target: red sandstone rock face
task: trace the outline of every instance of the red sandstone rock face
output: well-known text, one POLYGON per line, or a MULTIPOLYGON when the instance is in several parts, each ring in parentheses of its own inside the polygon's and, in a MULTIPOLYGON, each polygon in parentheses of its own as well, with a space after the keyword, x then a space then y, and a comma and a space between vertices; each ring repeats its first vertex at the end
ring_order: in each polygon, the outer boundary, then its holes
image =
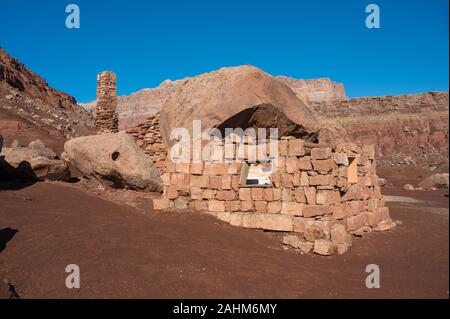
POLYGON ((175 81, 165 80, 159 87, 152 89, 144 89, 132 94, 128 96, 120 96, 118 99, 119 130, 124 130, 135 126, 144 122, 151 116, 152 116, 159 112, 167 98, 176 90, 176 87, 181 81, 175 81))
POLYGON ((170 134, 174 128, 187 128, 192 135, 193 120, 202 120, 202 129, 213 128, 237 128, 260 127, 265 128, 278 127, 280 136, 291 135, 307 139, 314 139, 318 131, 318 122, 314 114, 303 102, 299 100, 290 88, 266 73, 255 67, 247 65, 238 67, 223 68, 214 72, 203 74, 194 78, 187 78, 180 84, 175 92, 166 101, 161 111, 161 133, 167 145, 171 145, 170 134))
POLYGON ((35 126, 53 128, 59 130, 63 136, 70 137, 89 134, 93 131, 92 121, 90 115, 86 112, 78 107, 74 98, 62 92, 48 86, 47 82, 42 78, 29 70, 24 65, 0 48, 0 107, 8 110, 12 113, 37 125, 35 126))
POLYGON ((299 99, 308 104, 311 102, 329 102, 343 100, 347 100, 343 84, 334 82, 327 78, 305 80, 303 79, 296 79, 288 77, 282 76, 278 76, 277 79, 285 84, 291 88, 296 94, 299 99))
POLYGON ((377 148, 377 156, 381 166, 417 166, 426 167, 435 166, 444 163, 448 163, 448 140, 449 128, 448 124, 449 112, 449 98, 447 92, 430 92, 432 93, 366 98, 357 98, 346 101, 341 101, 321 103, 313 103, 309 106, 316 111, 321 122, 322 128, 320 138, 323 141, 339 139, 364 144, 375 144, 377 148))

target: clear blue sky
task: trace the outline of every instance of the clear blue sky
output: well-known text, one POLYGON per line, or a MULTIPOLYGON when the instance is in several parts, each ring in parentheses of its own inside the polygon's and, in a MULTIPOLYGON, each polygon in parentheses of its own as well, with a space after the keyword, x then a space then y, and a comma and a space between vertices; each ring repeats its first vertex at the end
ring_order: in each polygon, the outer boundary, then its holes
POLYGON ((119 95, 128 94, 146 87, 157 87, 164 79, 177 79, 198 74, 225 66, 252 64, 271 74, 305 78, 328 77, 345 85, 348 96, 352 97, 448 90, 449 45, 448 38, 448 0, 345 0, 339 1, 313 0, 173 0, 169 1, 119 0, 115 1, 97 0, 68 0, 12 1, 0 0, 0 46, 48 81, 50 85, 74 96, 82 103, 95 99, 96 73, 103 70, 111 70, 117 72, 119 95), (365 6, 370 3, 377 3, 381 10, 381 29, 367 29, 365 25, 365 6), (71 3, 79 4, 81 12, 81 28, 69 30, 65 26, 65 6, 71 3))

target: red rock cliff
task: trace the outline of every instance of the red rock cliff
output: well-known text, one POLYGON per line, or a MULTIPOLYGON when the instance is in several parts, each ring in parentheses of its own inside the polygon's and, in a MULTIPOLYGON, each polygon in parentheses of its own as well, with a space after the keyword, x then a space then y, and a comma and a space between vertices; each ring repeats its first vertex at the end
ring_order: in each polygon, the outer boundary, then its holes
POLYGON ((77 105, 75 99, 71 96, 60 91, 50 87, 44 79, 31 71, 16 59, 9 55, 0 47, 0 110, 4 109, 11 113, 32 123, 39 127, 46 127, 58 130, 65 137, 70 137, 89 134, 92 130, 92 123, 91 116, 77 105))
POLYGON ((449 99, 448 92, 431 92, 422 94, 412 94, 396 96, 368 97, 351 99, 346 101, 341 101, 317 103, 311 103, 310 106, 315 110, 324 129, 321 136, 324 140, 337 137, 358 143, 373 144, 377 145, 377 153, 380 165, 397 167, 410 166, 432 167, 444 163, 448 163, 449 136, 449 99))

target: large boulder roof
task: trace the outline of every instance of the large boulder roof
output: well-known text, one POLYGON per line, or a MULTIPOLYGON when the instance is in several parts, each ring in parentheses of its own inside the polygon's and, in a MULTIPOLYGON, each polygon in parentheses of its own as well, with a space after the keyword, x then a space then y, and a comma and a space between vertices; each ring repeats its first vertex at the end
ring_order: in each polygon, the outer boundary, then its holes
POLYGON ((316 140, 319 129, 319 124, 314 114, 295 94, 288 86, 270 75, 255 67, 247 65, 245 66, 224 68, 192 78, 185 79, 177 88, 176 92, 167 99, 161 110, 161 128, 163 137, 167 145, 171 145, 176 141, 170 141, 170 133, 173 129, 182 127, 187 129, 192 133, 193 120, 202 120, 202 129, 217 127, 220 128, 229 127, 233 128, 240 127, 244 129, 251 127, 266 128, 277 127, 279 131, 279 136, 290 135, 309 140, 316 140))

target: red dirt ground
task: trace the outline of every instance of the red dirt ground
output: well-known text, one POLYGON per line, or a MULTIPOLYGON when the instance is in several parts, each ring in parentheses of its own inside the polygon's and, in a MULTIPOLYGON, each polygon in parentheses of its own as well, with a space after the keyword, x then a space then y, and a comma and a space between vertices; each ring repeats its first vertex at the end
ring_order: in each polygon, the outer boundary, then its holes
POLYGON ((384 190, 385 194, 413 196, 424 201, 418 204, 389 203, 392 218, 403 223, 390 232, 372 233, 363 238, 355 238, 352 249, 343 256, 324 257, 316 255, 302 255, 293 250, 283 249, 278 235, 266 232, 232 227, 211 217, 197 213, 142 213, 136 209, 102 199, 82 190, 78 186, 59 183, 38 183, 22 189, 0 191, 0 229, 11 228, 17 230, 3 250, 0 242, 0 277, 12 283, 21 298, 31 298, 242 298, 449 298, 449 292, 449 223, 448 192, 404 192, 393 188, 384 190), (65 286, 65 267, 69 264, 78 264, 81 271, 81 289, 68 290, 65 286), (368 264, 378 264, 381 271, 381 289, 367 289, 365 285, 365 269, 368 264))
POLYGON ((7 110, 0 108, 0 131, 4 139, 4 147, 9 147, 13 140, 17 139, 25 145, 34 140, 41 139, 47 147, 49 147, 59 154, 62 152, 65 141, 64 137, 59 134, 55 129, 49 128, 48 129, 40 128, 25 119, 21 118, 7 110))
MULTIPOLYGON (((86 191, 80 184, 39 183, 23 188, 12 185, 0 185, 0 298, 9 297, 8 286, 1 281, 11 282, 20 298, 254 298, 449 298, 449 215, 448 192, 403 191, 399 188, 406 183, 416 183, 430 173, 411 169, 406 171, 379 169, 380 174, 394 187, 382 189, 384 194, 413 197, 422 201, 414 204, 390 202, 391 216, 403 223, 390 232, 372 233, 362 238, 355 238, 351 250, 343 256, 324 257, 316 255, 303 255, 291 249, 286 250, 282 247, 279 234, 233 227, 208 216, 197 213, 154 213, 144 201, 136 202, 135 208, 106 200, 86 191), (367 289, 365 285, 365 269, 368 264, 378 264, 381 271, 381 289, 367 289), (81 289, 69 290, 65 286, 67 264, 79 264, 81 273, 81 289)), ((23 143, 39 138, 58 152, 62 151, 62 137, 32 126, 17 130, 27 124, 5 112, 0 112, 0 129, 7 145, 17 136, 23 143)), ((123 195, 122 203, 127 201, 127 194, 115 194, 116 199, 123 195)))

